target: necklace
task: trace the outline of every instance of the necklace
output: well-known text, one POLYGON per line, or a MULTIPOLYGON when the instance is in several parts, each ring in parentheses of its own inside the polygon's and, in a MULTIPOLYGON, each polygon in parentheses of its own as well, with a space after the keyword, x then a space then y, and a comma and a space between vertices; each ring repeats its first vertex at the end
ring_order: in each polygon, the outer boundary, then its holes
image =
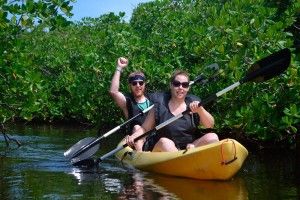
POLYGON ((144 110, 150 106, 150 103, 148 99, 145 100, 145 101, 141 103, 137 103, 137 105, 139 108, 140 109, 143 111, 144 110))

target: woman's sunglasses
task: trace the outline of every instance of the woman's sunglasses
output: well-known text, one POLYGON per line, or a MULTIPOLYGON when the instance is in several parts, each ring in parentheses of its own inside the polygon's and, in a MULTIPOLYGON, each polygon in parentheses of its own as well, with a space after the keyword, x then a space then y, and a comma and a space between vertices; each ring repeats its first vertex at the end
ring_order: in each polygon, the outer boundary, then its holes
POLYGON ((132 81, 131 84, 132 86, 136 86, 138 83, 141 87, 142 86, 144 85, 144 81, 132 81))
POLYGON ((188 88, 189 86, 189 82, 180 82, 176 80, 175 79, 172 83, 172 84, 174 87, 178 87, 182 86, 184 88, 188 88))

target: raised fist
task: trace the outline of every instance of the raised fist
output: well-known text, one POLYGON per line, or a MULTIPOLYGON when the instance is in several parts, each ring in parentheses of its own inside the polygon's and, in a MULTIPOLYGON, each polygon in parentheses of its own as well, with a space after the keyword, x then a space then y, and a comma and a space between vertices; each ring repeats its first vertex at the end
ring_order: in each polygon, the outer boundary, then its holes
POLYGON ((118 66, 122 68, 124 68, 128 66, 128 59, 123 57, 119 57, 121 58, 118 58, 117 62, 117 66, 118 66))

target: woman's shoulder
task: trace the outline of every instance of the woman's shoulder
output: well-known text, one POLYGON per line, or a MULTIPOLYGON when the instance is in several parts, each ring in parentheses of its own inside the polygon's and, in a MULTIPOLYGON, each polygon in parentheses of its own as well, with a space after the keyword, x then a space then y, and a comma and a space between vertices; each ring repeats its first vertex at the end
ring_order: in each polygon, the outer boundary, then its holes
POLYGON ((170 97, 170 93, 168 92, 155 92, 153 93, 149 93, 148 96, 149 100, 154 103, 157 103, 162 102, 166 99, 170 97))

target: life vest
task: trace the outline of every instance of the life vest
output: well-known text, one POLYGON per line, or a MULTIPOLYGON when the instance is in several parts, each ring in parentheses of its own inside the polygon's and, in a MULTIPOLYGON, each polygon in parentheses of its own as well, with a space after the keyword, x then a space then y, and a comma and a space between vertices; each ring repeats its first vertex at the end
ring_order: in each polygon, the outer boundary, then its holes
MULTIPOLYGON (((182 117, 158 130, 151 140, 152 140, 150 147, 143 148, 147 150, 152 150, 152 149, 159 138, 164 137, 171 139, 175 143, 176 147, 180 149, 184 149, 188 143, 191 143, 200 136, 195 134, 198 129, 198 126, 200 122, 200 117, 196 112, 191 114, 186 114, 182 117)), ((155 124, 158 125, 175 116, 170 112, 168 105, 169 101, 172 95, 168 92, 169 93, 156 93, 152 95, 152 100, 155 105, 154 110, 155 108, 155 124)), ((187 106, 194 101, 202 101, 197 96, 188 94, 185 99, 185 102, 187 106)))
MULTIPOLYGON (((135 100, 132 94, 127 94, 126 96, 125 94, 126 101, 126 105, 128 112, 128 117, 129 119, 137 115, 142 112, 141 108, 138 107, 138 103, 135 100)), ((142 125, 145 120, 147 113, 146 113, 142 115, 141 115, 133 120, 134 121, 131 121, 129 128, 130 129, 129 131, 130 133, 128 134, 132 134, 131 132, 134 126, 137 125, 142 125)), ((147 105, 148 107, 152 105, 151 100, 150 100, 148 95, 145 95, 146 97, 149 101, 149 105, 147 105)))

